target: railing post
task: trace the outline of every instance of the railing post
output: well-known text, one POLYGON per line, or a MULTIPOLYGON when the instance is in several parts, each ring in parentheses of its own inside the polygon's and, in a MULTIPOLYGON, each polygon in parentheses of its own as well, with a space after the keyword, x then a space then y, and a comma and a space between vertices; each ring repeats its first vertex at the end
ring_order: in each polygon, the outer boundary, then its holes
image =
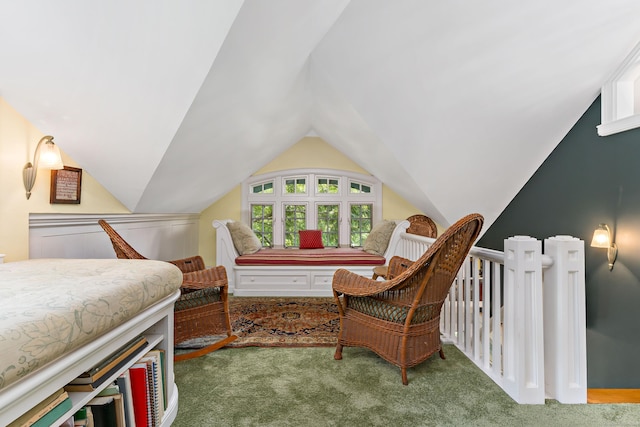
POLYGON ((568 404, 586 403, 587 393, 586 360, 586 326, 584 241, 570 236, 555 236, 544 240, 545 253, 554 259, 554 263, 544 274, 544 302, 545 376, 546 392, 549 397, 568 404))
POLYGON ((545 397, 544 382, 544 357, 542 291, 542 264, 541 241, 527 236, 516 236, 505 240, 504 247, 505 259, 504 314, 504 339, 503 378, 505 391, 518 403, 535 404, 544 404, 545 397))

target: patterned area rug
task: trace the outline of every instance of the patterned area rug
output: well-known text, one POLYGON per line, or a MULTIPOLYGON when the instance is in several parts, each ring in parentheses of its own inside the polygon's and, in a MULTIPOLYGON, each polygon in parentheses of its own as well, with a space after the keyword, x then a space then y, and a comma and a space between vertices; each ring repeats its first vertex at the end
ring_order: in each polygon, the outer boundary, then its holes
POLYGON ((230 297, 230 316, 232 328, 238 339, 228 345, 228 347, 240 347, 255 346, 270 347, 274 346, 287 347, 336 346, 339 324, 338 310, 333 298, 267 297, 230 297))
MULTIPOLYGON (((337 307, 332 297, 236 297, 230 296, 230 317, 233 333, 239 337, 226 347, 247 347, 251 346, 268 347, 328 347, 336 345, 339 328, 339 317, 337 307)), ((226 336, 210 336, 189 340, 177 345, 176 350, 192 349, 205 347, 222 339, 226 336)))

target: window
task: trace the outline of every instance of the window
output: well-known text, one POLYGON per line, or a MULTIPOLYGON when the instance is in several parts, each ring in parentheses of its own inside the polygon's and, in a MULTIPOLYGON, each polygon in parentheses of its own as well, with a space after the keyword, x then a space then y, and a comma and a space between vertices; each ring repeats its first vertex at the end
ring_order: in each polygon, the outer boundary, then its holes
POLYGON ((351 231, 350 236, 351 246, 359 247, 363 245, 371 230, 373 225, 372 205, 368 204, 352 204, 350 207, 351 216, 350 217, 351 226, 350 227, 351 231))
POLYGON ((350 185, 350 189, 351 193, 371 193, 371 187, 365 184, 360 183, 356 182, 351 182, 350 185))
POLYGON ((244 221, 248 222, 264 246, 283 247, 299 247, 299 230, 312 229, 321 229, 324 247, 361 246, 368 235, 373 224, 381 219, 382 209, 382 184, 373 176, 354 172, 329 169, 319 169, 309 170, 296 169, 267 173, 249 178, 243 184, 242 212, 244 221))
POLYGON ((306 194, 306 178, 291 178, 289 179, 285 179, 284 192, 287 194, 306 194))
POLYGON ((299 247, 299 235, 298 231, 307 229, 306 224, 306 205, 292 205, 284 205, 284 221, 285 225, 284 230, 284 242, 285 247, 299 247))
POLYGON ((316 192, 322 194, 339 194, 339 180, 330 178, 317 178, 317 187, 316 192))
POLYGON ((254 232, 264 247, 269 247, 273 246, 273 205, 255 204, 251 206, 251 227, 254 232))
POLYGON ((273 182, 268 182, 264 183, 258 184, 252 186, 252 193, 256 194, 261 193, 273 193, 273 182))
POLYGON ((330 205, 317 205, 317 229, 322 230, 322 242, 325 247, 339 247, 339 205, 335 204, 330 205))
POLYGON ((601 115, 602 123, 597 126, 598 134, 602 137, 640 127, 640 43, 634 48, 621 65, 603 85, 601 91, 601 115))

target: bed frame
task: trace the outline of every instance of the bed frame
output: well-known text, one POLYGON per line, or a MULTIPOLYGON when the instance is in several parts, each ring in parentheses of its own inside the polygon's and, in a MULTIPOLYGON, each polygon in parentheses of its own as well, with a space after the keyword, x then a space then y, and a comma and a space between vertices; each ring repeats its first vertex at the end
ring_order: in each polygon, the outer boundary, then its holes
MULTIPOLYGON (((161 423, 161 427, 168 427, 173 423, 178 411, 178 390, 174 381, 173 358, 173 315, 174 303, 181 294, 178 290, 138 314, 134 317, 91 342, 46 365, 19 381, 11 384, 0 390, 0 425, 7 425, 83 372, 96 365, 111 354, 114 350, 122 347, 139 334, 146 335, 148 344, 138 351, 140 357, 152 348, 163 349, 166 353, 166 369, 165 373, 167 398, 167 407, 161 423)), ((55 425, 59 425, 70 417, 112 381, 108 380, 99 388, 91 392, 69 392, 73 407, 60 417, 55 425)), ((138 359, 134 359, 111 377, 114 379, 138 359)))
MULTIPOLYGON (((332 296, 332 283, 333 275, 338 268, 344 268, 357 274, 372 277, 374 265, 342 266, 288 266, 284 265, 264 266, 242 266, 236 265, 235 260, 239 255, 234 245, 229 231, 226 224, 232 220, 213 220, 213 226, 216 230, 216 264, 225 266, 228 273, 229 287, 229 292, 236 296, 332 296)), ((401 241, 401 236, 411 224, 406 219, 397 223, 384 256, 388 262, 391 257, 396 254, 401 241)))

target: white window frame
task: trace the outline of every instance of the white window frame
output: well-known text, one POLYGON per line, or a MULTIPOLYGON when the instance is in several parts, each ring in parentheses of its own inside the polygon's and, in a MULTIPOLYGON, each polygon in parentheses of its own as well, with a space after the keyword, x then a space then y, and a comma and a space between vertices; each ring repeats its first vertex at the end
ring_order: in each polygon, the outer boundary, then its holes
POLYGON ((315 229, 317 222, 315 205, 320 204, 339 204, 340 220, 339 238, 341 247, 350 247, 350 211, 349 207, 351 203, 364 204, 370 202, 373 206, 373 220, 374 224, 382 220, 382 182, 373 176, 350 171, 330 169, 291 169, 262 174, 250 177, 242 183, 242 197, 241 218, 245 223, 250 224, 251 214, 250 205, 255 204, 270 204, 274 205, 273 242, 274 247, 283 247, 284 241, 284 221, 283 208, 285 204, 294 204, 307 203, 307 212, 306 223, 307 229, 315 229), (306 178, 306 194, 297 193, 289 194, 284 194, 284 181, 295 178, 306 178), (317 178, 338 179, 339 185, 339 190, 337 194, 329 193, 317 193, 317 178), (255 184, 273 181, 274 187, 273 193, 252 193, 251 189, 255 184), (372 193, 350 193, 350 185, 353 181, 370 186, 372 193))
MULTIPOLYGON (((343 230, 341 226, 343 222, 342 218, 343 216, 342 210, 344 206, 339 203, 335 203, 330 200, 316 200, 316 201, 313 207, 313 214, 315 218, 315 222, 316 226, 318 222, 318 210, 319 206, 334 205, 338 205, 339 216, 338 219, 338 231, 339 245, 341 245, 342 235, 341 231, 343 230)), ((319 228, 317 226, 315 228, 319 228)), ((320 193, 323 194, 325 193, 320 193)))
POLYGON ((284 197, 296 197, 294 198, 306 197, 310 193, 309 189, 310 185, 309 181, 309 177, 305 175, 290 175, 292 176, 286 175, 288 176, 281 176, 281 178, 277 180, 281 183, 281 192, 284 197), (300 179, 305 179, 305 192, 285 193, 286 183, 287 180, 294 180, 294 189, 298 190, 297 189, 297 181, 300 179))
POLYGON ((640 127, 640 87, 640 46, 640 42, 627 57, 615 72, 603 85, 601 89, 601 124, 597 126, 599 136, 607 136, 640 127))

